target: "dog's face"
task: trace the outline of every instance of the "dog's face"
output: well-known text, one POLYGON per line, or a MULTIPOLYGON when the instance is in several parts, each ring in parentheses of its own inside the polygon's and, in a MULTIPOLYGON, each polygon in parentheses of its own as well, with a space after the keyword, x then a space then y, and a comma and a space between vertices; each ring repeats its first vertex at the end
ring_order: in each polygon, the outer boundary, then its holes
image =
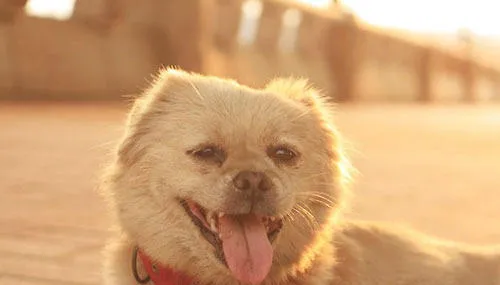
POLYGON ((306 264, 307 255, 311 255, 318 238, 325 227, 329 226, 338 206, 342 180, 342 157, 335 132, 327 118, 322 101, 303 82, 275 81, 263 90, 251 89, 226 80, 189 74, 179 71, 169 70, 164 72, 143 98, 137 100, 130 114, 127 133, 121 145, 113 175, 113 196, 123 228, 131 236, 153 257, 202 280, 220 282, 238 281, 254 285, 272 277, 283 278, 286 271, 306 264))

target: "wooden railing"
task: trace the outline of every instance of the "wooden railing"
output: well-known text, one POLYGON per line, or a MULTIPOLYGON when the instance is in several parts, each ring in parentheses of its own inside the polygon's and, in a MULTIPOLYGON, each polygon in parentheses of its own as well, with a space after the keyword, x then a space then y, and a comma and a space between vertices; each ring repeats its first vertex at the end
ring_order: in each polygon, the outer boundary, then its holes
POLYGON ((352 18, 333 11, 321 11, 287 1, 269 0, 258 1, 218 0, 215 3, 215 43, 213 52, 216 56, 213 64, 208 67, 214 66, 214 72, 238 78, 242 82, 253 85, 262 85, 270 76, 281 75, 291 75, 308 77, 317 85, 331 94, 337 101, 366 100, 471 101, 496 99, 500 98, 500 68, 495 68, 474 60, 470 55, 449 52, 430 45, 426 45, 361 24, 352 18), (250 3, 261 10, 260 17, 252 19, 258 28, 253 43, 238 44, 237 31, 228 27, 234 27, 246 17, 244 7, 250 3), (280 46, 280 41, 287 32, 295 35, 296 39, 291 48, 280 46), (287 29, 286 19, 299 14, 300 21, 297 26, 287 29), (221 65, 225 67, 224 71, 219 70, 221 65))
POLYGON ((364 25, 340 11, 320 10, 285 0, 153 0, 147 1, 77 0, 73 17, 67 21, 28 17, 20 10, 26 1, 0 1, 0 98, 118 98, 122 95, 139 92, 160 66, 175 65, 194 71, 235 78, 245 84, 260 87, 273 76, 305 77, 337 101, 461 101, 500 100, 500 69, 477 61, 469 54, 453 53, 364 25))

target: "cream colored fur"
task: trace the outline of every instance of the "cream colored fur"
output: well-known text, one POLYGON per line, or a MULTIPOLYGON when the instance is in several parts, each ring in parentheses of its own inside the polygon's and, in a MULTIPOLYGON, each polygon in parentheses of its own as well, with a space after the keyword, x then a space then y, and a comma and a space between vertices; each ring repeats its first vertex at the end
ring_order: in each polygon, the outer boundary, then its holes
POLYGON ((227 195, 225 183, 238 170, 248 168, 268 171, 276 184, 279 197, 278 211, 287 217, 283 228, 274 244, 274 257, 271 271, 263 284, 300 284, 321 285, 326 284, 379 285, 500 285, 500 250, 482 249, 443 242, 403 228, 380 224, 345 220, 341 215, 346 203, 350 167, 343 150, 341 140, 330 117, 330 108, 318 93, 301 80, 283 79, 274 80, 262 90, 248 88, 233 81, 169 69, 161 72, 151 88, 135 101, 127 121, 125 134, 104 179, 103 188, 113 213, 116 217, 116 233, 105 249, 104 285, 135 285, 130 266, 133 245, 139 245, 153 258, 166 265, 195 277, 202 284, 227 285, 238 284, 225 266, 215 258, 212 246, 205 240, 175 198, 181 197, 193 199, 208 209, 219 209, 227 195), (187 148, 208 140, 228 148, 228 158, 221 169, 193 161, 186 153, 187 148), (301 155, 298 164, 293 167, 277 167, 265 155, 265 147, 277 140, 295 145, 301 155))

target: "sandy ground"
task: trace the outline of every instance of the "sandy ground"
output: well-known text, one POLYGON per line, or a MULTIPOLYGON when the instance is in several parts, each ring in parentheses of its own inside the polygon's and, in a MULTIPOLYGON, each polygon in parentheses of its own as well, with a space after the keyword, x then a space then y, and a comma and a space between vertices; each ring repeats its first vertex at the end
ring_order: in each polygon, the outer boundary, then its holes
MULTIPOLYGON (((124 112, 124 106, 80 104, 0 104, 0 285, 99 284, 100 250, 107 236, 109 223, 103 203, 95 190, 98 171, 115 140, 120 136, 124 112)), ((446 238, 479 244, 500 242, 500 114, 500 106, 340 106, 337 121, 340 128, 351 142, 350 148, 354 163, 360 172, 354 187, 354 204, 350 215, 357 218, 407 223, 420 230, 446 238)))

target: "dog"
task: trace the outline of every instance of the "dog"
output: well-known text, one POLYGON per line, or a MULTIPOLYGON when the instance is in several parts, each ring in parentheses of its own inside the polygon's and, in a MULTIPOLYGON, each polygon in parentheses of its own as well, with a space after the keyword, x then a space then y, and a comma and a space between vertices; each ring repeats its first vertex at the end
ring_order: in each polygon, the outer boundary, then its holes
POLYGON ((345 144, 334 124, 330 102, 304 80, 281 78, 272 80, 261 90, 241 85, 232 80, 190 73, 177 69, 164 69, 134 103, 128 115, 125 133, 105 174, 102 185, 105 196, 116 219, 116 232, 105 248, 104 285, 152 284, 275 285, 287 284, 313 285, 500 285, 500 250, 496 248, 478 248, 439 240, 405 228, 379 223, 348 220, 343 215, 349 200, 352 169, 344 149, 345 144))

